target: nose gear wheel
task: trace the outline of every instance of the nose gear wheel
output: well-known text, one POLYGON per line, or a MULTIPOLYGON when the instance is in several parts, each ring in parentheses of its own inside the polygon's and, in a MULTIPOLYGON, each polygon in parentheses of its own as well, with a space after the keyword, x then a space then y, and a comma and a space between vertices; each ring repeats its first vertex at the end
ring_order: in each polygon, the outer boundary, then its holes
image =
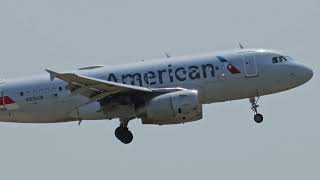
POLYGON ((256 123, 260 123, 263 122, 263 115, 258 113, 257 107, 258 109, 259 105, 257 104, 258 102, 260 97, 254 98, 256 97, 253 97, 249 99, 249 100, 251 104, 251 108, 253 112, 254 110, 254 120, 256 123))

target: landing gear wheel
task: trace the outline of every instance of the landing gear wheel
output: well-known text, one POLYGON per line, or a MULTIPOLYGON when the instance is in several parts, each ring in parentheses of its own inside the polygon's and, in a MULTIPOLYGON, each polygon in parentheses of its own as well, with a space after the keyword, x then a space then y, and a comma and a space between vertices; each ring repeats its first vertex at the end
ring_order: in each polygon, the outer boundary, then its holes
POLYGON ((127 144, 131 143, 133 139, 133 134, 129 130, 128 128, 123 126, 118 126, 120 127, 116 128, 115 133, 115 137, 116 135, 117 139, 121 141, 122 143, 127 144))
POLYGON ((254 120, 256 123, 260 123, 263 122, 263 115, 261 114, 255 114, 254 116, 254 120))
POLYGON ((260 123, 263 122, 263 115, 258 113, 257 108, 260 106, 256 103, 258 103, 259 97, 257 99, 254 97, 253 97, 249 99, 249 101, 251 104, 251 108, 254 112, 255 116, 254 114, 254 120, 256 123, 260 123))

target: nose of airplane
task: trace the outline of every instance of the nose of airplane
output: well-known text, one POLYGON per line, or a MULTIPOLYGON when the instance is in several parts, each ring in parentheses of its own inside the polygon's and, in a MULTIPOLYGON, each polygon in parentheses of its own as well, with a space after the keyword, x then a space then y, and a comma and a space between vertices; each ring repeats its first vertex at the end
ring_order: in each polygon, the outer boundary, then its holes
POLYGON ((300 64, 299 64, 296 71, 298 80, 301 84, 303 84, 310 80, 313 76, 313 70, 310 68, 304 65, 300 64))

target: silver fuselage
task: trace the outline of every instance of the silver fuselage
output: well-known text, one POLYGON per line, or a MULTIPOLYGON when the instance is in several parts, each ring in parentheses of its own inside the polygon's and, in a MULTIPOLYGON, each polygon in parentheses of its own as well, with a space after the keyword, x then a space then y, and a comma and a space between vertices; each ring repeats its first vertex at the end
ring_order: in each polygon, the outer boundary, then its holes
MULTIPOLYGON (((200 102, 206 104, 260 96, 271 94, 287 90, 303 84, 309 80, 313 74, 311 69, 289 58, 285 61, 274 63, 273 57, 285 56, 280 53, 264 50, 239 50, 235 51, 192 56, 175 57, 151 61, 138 62, 131 64, 100 67, 101 68, 74 71, 75 73, 105 80, 112 81, 140 86, 157 88, 162 87, 177 87, 198 90, 200 102), (230 73, 229 64, 237 68, 241 72, 237 73, 230 73), (227 62, 222 61, 217 58, 218 56, 227 59, 227 62)), ((79 94, 71 94, 67 87, 67 83, 58 79, 51 81, 48 73, 43 75, 27 78, 7 80, 0 84, 1 97, 9 97, 16 103, 10 104, 2 103, 0 113, 0 121, 9 122, 36 123, 48 123, 72 121, 77 120, 70 115, 76 109, 86 104, 92 100, 79 94)), ((100 114, 91 119, 109 119, 100 114)))

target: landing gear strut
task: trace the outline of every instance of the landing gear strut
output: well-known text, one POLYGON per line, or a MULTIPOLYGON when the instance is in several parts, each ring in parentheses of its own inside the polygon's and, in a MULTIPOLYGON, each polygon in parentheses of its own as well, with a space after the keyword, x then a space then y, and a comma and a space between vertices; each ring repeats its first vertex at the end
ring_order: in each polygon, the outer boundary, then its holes
POLYGON ((254 112, 255 116, 254 114, 254 120, 256 123, 260 123, 263 122, 263 115, 258 113, 257 108, 260 106, 256 103, 258 103, 259 97, 257 99, 254 97, 252 98, 249 99, 249 100, 251 104, 251 108, 254 112))
POLYGON ((128 130, 127 124, 128 126, 128 121, 121 121, 120 119, 120 126, 116 128, 115 133, 116 138, 122 142, 122 143, 127 144, 131 143, 133 139, 133 135, 129 129, 128 130))

